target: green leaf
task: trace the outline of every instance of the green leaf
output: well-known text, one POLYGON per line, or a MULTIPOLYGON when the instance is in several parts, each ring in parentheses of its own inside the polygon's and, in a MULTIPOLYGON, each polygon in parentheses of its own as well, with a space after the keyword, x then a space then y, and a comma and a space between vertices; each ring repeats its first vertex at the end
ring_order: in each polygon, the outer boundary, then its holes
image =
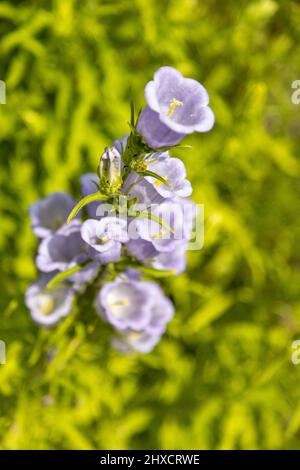
POLYGON ((165 146, 153 149, 156 152, 162 152, 170 150, 176 148, 192 148, 192 146, 191 145, 183 144, 176 144, 178 145, 169 146, 165 146))
POLYGON ((129 268, 133 268, 142 271, 146 274, 153 277, 158 278, 163 278, 171 276, 176 274, 176 270, 159 270, 153 267, 149 266, 141 265, 140 263, 132 261, 126 261, 126 260, 123 262, 119 262, 117 266, 118 270, 122 271, 129 268))
POLYGON ((59 273, 50 280, 47 285, 47 288, 50 289, 54 288, 57 284, 74 274, 81 270, 85 265, 89 263, 89 261, 77 265, 63 272, 61 272, 59 273))
POLYGON ((171 276, 176 274, 176 270, 158 270, 152 267, 148 266, 140 266, 135 268, 138 269, 151 276, 158 278, 163 278, 171 276))
POLYGON ((105 200, 109 197, 99 192, 86 196, 79 201, 72 210, 69 215, 67 221, 68 225, 71 221, 84 206, 92 202, 99 200, 105 200))
POLYGON ((173 189, 171 185, 166 179, 154 172, 147 170, 146 170, 142 172, 137 173, 143 176, 150 176, 158 180, 162 183, 169 187, 171 189, 173 189))
POLYGON ((135 114, 134 103, 135 102, 131 101, 130 106, 131 115, 131 119, 130 124, 133 129, 135 125, 135 114))
POLYGON ((135 213, 131 213, 127 214, 131 217, 138 218, 147 218, 153 220, 158 223, 167 230, 171 233, 174 234, 174 230, 166 223, 159 217, 151 213, 137 212, 135 213))
POLYGON ((123 270, 130 268, 139 269, 137 270, 142 271, 150 276, 158 278, 162 278, 172 276, 176 273, 175 269, 170 269, 164 270, 160 269, 156 269, 151 266, 145 266, 140 264, 140 263, 132 261, 127 262, 126 261, 122 267, 122 263, 119 267, 123 270))

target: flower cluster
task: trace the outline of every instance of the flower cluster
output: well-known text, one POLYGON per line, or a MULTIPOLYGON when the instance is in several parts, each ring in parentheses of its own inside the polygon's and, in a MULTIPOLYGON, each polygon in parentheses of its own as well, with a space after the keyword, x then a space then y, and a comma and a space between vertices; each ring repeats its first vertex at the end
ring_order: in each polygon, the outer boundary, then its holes
POLYGON ((147 105, 135 120, 133 108, 131 119, 131 131, 121 140, 116 140, 111 148, 106 148, 100 160, 97 172, 84 174, 80 179, 82 198, 77 204, 66 192, 56 192, 31 205, 29 212, 33 231, 40 240, 35 264, 40 272, 40 279, 29 287, 26 293, 26 303, 34 320, 45 326, 51 326, 70 313, 76 293, 84 294, 88 285, 94 292, 94 306, 99 315, 115 329, 114 345, 124 351, 149 352, 159 341, 174 313, 173 303, 164 294, 160 286, 148 278, 168 276, 184 271, 186 263, 186 251, 192 235, 197 206, 189 199, 193 189, 187 178, 185 166, 181 160, 170 156, 169 149, 179 143, 187 133, 208 131, 213 125, 214 115, 208 105, 208 94, 201 84, 194 80, 183 77, 180 72, 170 67, 162 67, 154 74, 154 80, 147 84, 145 90, 147 105))

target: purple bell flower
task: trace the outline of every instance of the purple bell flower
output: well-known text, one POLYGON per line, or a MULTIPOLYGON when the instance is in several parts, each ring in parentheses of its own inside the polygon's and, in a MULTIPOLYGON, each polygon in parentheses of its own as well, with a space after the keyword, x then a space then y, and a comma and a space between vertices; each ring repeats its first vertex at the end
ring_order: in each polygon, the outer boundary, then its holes
POLYGON ((88 245, 81 239, 81 223, 75 220, 68 225, 65 225, 55 233, 44 239, 42 241, 39 247, 36 262, 38 268, 44 272, 50 272, 55 270, 64 271, 77 264, 84 262, 89 258, 88 253, 88 245))
POLYGON ((76 203, 67 193, 61 192, 54 192, 48 196, 32 204, 29 209, 29 213, 31 218, 31 224, 33 232, 39 237, 42 238, 52 234, 63 225, 64 225, 70 212, 76 203))
POLYGON ((62 318, 69 314, 72 308, 72 304, 74 296, 74 292, 72 288, 68 286, 61 286, 51 289, 47 289, 46 286, 53 274, 49 275, 43 274, 40 279, 28 288, 25 297, 25 302, 31 313, 33 320, 42 325, 47 326, 51 326, 57 323, 62 318))
POLYGON ((147 169, 161 176, 167 180, 171 187, 169 187, 156 178, 149 176, 145 176, 146 180, 150 182, 158 193, 165 198, 170 198, 175 196, 186 197, 190 196, 192 193, 191 183, 186 178, 186 169, 184 163, 179 158, 166 157, 164 153, 162 159, 158 154, 157 158, 155 153, 153 156, 153 163, 147 164, 147 169))
POLYGON ((105 285, 100 292, 96 300, 96 307, 99 313, 102 313, 105 319, 117 329, 126 333, 129 329, 137 332, 145 331, 151 334, 159 335, 163 333, 168 322, 172 317, 174 313, 174 309, 170 300, 165 297, 161 289, 155 282, 143 281, 132 279, 124 280, 118 277, 118 279, 105 285))
POLYGON ((131 236, 126 248, 129 254, 146 265, 162 270, 173 270, 178 274, 184 271, 186 266, 186 251, 188 247, 188 243, 191 238, 196 212, 196 206, 190 199, 176 197, 174 200, 167 200, 158 207, 160 217, 168 223, 173 229, 175 233, 171 234, 158 223, 144 219, 134 219, 129 226, 129 234, 135 236, 131 236), (161 217, 164 213, 169 217, 161 217), (166 210, 161 210, 165 206, 166 210))
POLYGON ((184 226, 184 216, 182 206, 178 203, 172 200, 166 200, 159 205, 155 205, 151 207, 149 213, 163 221, 169 228, 168 228, 152 218, 135 218, 130 222, 128 231, 131 241, 140 239, 151 242, 156 251, 161 252, 171 252, 182 240, 186 240, 186 234, 184 226))
POLYGON ((89 252, 92 258, 99 261, 103 264, 110 262, 116 262, 120 258, 121 252, 121 244, 128 241, 127 226, 126 221, 117 217, 105 217, 99 220, 89 219, 84 222, 81 229, 81 234, 82 238, 86 243, 91 248, 89 252))
POLYGON ((166 66, 159 69, 154 75, 154 79, 147 84, 145 88, 145 94, 147 105, 141 114, 138 121, 137 128, 138 132, 142 134, 147 144, 153 148, 159 148, 165 146, 170 146, 178 144, 185 135, 195 132, 204 132, 208 131, 213 127, 214 121, 214 115, 212 111, 208 106, 209 98, 207 91, 200 83, 195 80, 183 77, 179 71, 171 67, 166 66))
POLYGON ((96 307, 99 313, 103 314, 104 318, 116 328, 120 330, 132 329, 141 330, 145 328, 149 323, 151 319, 151 311, 152 301, 150 291, 146 282, 140 281, 124 281, 117 279, 116 281, 105 284, 101 290, 96 300, 96 307))

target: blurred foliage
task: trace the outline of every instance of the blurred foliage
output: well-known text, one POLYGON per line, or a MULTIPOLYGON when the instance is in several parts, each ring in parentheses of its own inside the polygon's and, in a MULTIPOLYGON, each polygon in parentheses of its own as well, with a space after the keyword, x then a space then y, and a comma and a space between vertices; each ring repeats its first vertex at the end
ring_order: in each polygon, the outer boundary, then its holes
POLYGON ((7 343, 7 365, 0 365, 0 446, 4 449, 184 448, 225 449, 300 448, 300 368, 291 363, 291 342, 300 337, 300 227, 299 223, 300 195, 300 107, 291 103, 291 82, 300 78, 300 5, 297 1, 281 0, 228 1, 206 0, 58 0, 22 1, 0 2, 0 78, 7 83, 7 104, 0 106, 1 258, 0 338, 7 343), (53 330, 41 329, 33 323, 23 301, 24 291, 36 275, 34 264, 36 241, 29 228, 28 204, 54 190, 66 190, 79 197, 79 174, 94 170, 103 148, 128 131, 129 103, 132 96, 138 106, 144 105, 143 88, 158 66, 172 65, 207 86, 217 122, 212 132, 184 139, 193 149, 175 151, 186 163, 189 177, 194 185, 194 200, 205 205, 205 245, 201 251, 190 252, 188 270, 183 275, 166 281, 165 288, 176 304, 176 315, 161 342, 150 355, 122 356, 110 347, 110 330, 82 299, 71 316, 53 330))

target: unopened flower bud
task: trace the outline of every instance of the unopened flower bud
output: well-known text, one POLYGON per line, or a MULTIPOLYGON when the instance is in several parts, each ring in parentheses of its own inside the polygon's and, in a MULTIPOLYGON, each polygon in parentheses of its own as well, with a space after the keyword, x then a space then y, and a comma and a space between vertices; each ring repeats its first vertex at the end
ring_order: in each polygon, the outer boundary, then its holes
POLYGON ((100 183, 102 187, 104 187, 116 190, 120 187, 122 182, 121 177, 121 157, 118 151, 113 147, 106 147, 104 152, 100 160, 100 168, 99 166, 100 174, 100 183))

